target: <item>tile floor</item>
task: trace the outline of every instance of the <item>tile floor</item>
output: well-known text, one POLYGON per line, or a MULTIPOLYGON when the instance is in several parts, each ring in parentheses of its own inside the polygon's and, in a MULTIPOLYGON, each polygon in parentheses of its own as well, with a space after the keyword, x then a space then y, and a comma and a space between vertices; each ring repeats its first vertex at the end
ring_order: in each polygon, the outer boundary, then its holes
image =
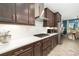
POLYGON ((75 40, 68 40, 66 37, 63 41, 64 42, 60 45, 58 45, 47 55, 50 56, 79 56, 79 39, 75 40))

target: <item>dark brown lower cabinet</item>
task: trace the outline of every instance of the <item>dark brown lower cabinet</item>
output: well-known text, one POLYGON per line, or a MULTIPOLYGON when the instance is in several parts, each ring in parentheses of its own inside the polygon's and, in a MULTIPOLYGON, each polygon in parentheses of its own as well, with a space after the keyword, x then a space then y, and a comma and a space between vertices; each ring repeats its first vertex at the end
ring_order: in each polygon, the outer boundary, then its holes
POLYGON ((54 47, 58 44, 58 35, 55 35, 54 38, 54 45, 53 43, 54 47))
POLYGON ((42 54, 42 45, 41 40, 40 42, 36 42, 34 45, 34 56, 41 56, 42 54))
POLYGON ((43 56, 49 55, 47 54, 52 50, 52 46, 51 37, 49 37, 43 40, 43 49, 42 47, 43 51, 43 56))
POLYGON ((19 48, 13 50, 2 54, 0 54, 0 56, 44 56, 48 55, 55 46, 57 46, 58 42, 58 35, 55 35, 47 38, 43 38, 45 39, 29 44, 30 45, 23 46, 19 48))
POLYGON ((52 36, 52 48, 56 47, 58 43, 58 35, 54 35, 56 36, 52 36))
POLYGON ((20 56, 33 56, 33 48, 29 47, 31 48, 29 48, 24 51, 22 51, 24 52, 18 55, 20 56))
POLYGON ((33 56, 33 45, 31 44, 32 45, 27 45, 16 49, 2 54, 0 56, 33 56))
POLYGON ((47 56, 50 52, 51 50, 51 46, 47 47, 47 48, 43 50, 43 56, 47 56))
POLYGON ((33 56, 33 45, 27 45, 29 46, 25 46, 18 49, 14 52, 14 56, 33 56))
POLYGON ((52 50, 55 46, 54 45, 54 36, 51 37, 52 43, 52 50))

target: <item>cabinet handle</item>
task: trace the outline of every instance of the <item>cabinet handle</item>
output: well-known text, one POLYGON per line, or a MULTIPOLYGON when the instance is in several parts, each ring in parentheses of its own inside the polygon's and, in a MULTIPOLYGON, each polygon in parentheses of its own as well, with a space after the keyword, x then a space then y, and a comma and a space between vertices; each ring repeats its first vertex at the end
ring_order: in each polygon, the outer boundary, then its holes
POLYGON ((40 43, 37 43, 37 45, 40 45, 40 43))
POLYGON ((15 52, 14 55, 18 55, 22 53, 24 51, 22 50, 15 52))
POLYGON ((30 48, 23 50, 23 52, 27 51, 33 48, 31 46, 30 48))

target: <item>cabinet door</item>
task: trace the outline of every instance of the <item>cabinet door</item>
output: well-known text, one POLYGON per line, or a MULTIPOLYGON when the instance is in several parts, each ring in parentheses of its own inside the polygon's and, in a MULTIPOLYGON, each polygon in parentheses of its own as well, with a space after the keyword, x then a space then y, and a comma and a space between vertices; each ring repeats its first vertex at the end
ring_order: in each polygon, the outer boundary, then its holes
POLYGON ((58 35, 56 35, 56 46, 58 43, 58 35))
POLYGON ((47 48, 49 45, 49 38, 45 38, 43 41, 43 50, 47 48))
POLYGON ((55 18, 54 17, 54 13, 52 11, 52 27, 54 27, 55 21, 54 23, 55 18))
POLYGON ((52 37, 47 37, 49 38, 45 38, 43 41, 43 55, 46 56, 52 49, 52 40, 51 42, 52 37))
POLYGON ((53 43, 53 47, 57 46, 56 45, 56 39, 54 35, 53 43))
POLYGON ((61 20, 61 16, 59 12, 56 12, 54 16, 55 17, 54 24, 55 22, 54 27, 57 27, 58 26, 58 22, 62 21, 61 20))
MULTIPOLYGON (((47 27, 47 20, 43 20, 43 27, 47 27)), ((44 17, 48 18, 47 17, 47 8, 45 8, 44 11, 44 17)))
POLYGON ((53 35, 51 41, 52 39, 52 48, 54 48, 55 43, 54 39, 55 40, 54 36, 53 35))
POLYGON ((45 56, 49 54, 51 50, 51 49, 50 45, 49 47, 43 50, 43 56, 45 56))
POLYGON ((54 48, 58 43, 58 35, 55 35, 54 38, 53 42, 54 40, 53 44, 54 42, 54 48))
POLYGON ((47 18, 48 18, 47 22, 47 26, 48 26, 52 27, 52 23, 53 25, 52 20, 52 13, 48 8, 47 10, 47 18))
POLYGON ((30 25, 34 25, 35 23, 35 4, 33 3, 29 3, 29 23, 30 25))
POLYGON ((17 18, 16 23, 24 24, 28 24, 28 16, 29 18, 28 13, 28 3, 16 3, 16 20, 17 18))
POLYGON ((15 4, 13 3, 0 3, 0 21, 9 22, 14 22, 15 20, 15 4))
POLYGON ((57 21, 61 21, 61 16, 59 12, 56 13, 57 21))
POLYGON ((44 13, 44 17, 49 18, 46 20, 44 20, 43 26, 44 26, 47 27, 45 26, 53 27, 54 25, 54 13, 52 11, 47 8, 45 8, 44 13))
POLYGON ((37 56, 41 56, 42 54, 42 49, 41 42, 38 42, 34 44, 34 55, 37 56))

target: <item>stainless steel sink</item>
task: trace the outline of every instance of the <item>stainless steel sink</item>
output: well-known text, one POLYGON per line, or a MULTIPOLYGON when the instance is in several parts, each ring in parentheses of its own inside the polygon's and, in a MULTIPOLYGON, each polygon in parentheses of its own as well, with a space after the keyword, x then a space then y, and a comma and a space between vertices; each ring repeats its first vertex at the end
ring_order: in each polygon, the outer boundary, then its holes
POLYGON ((44 37, 49 35, 45 33, 39 33, 41 34, 36 34, 33 36, 40 37, 44 37))

